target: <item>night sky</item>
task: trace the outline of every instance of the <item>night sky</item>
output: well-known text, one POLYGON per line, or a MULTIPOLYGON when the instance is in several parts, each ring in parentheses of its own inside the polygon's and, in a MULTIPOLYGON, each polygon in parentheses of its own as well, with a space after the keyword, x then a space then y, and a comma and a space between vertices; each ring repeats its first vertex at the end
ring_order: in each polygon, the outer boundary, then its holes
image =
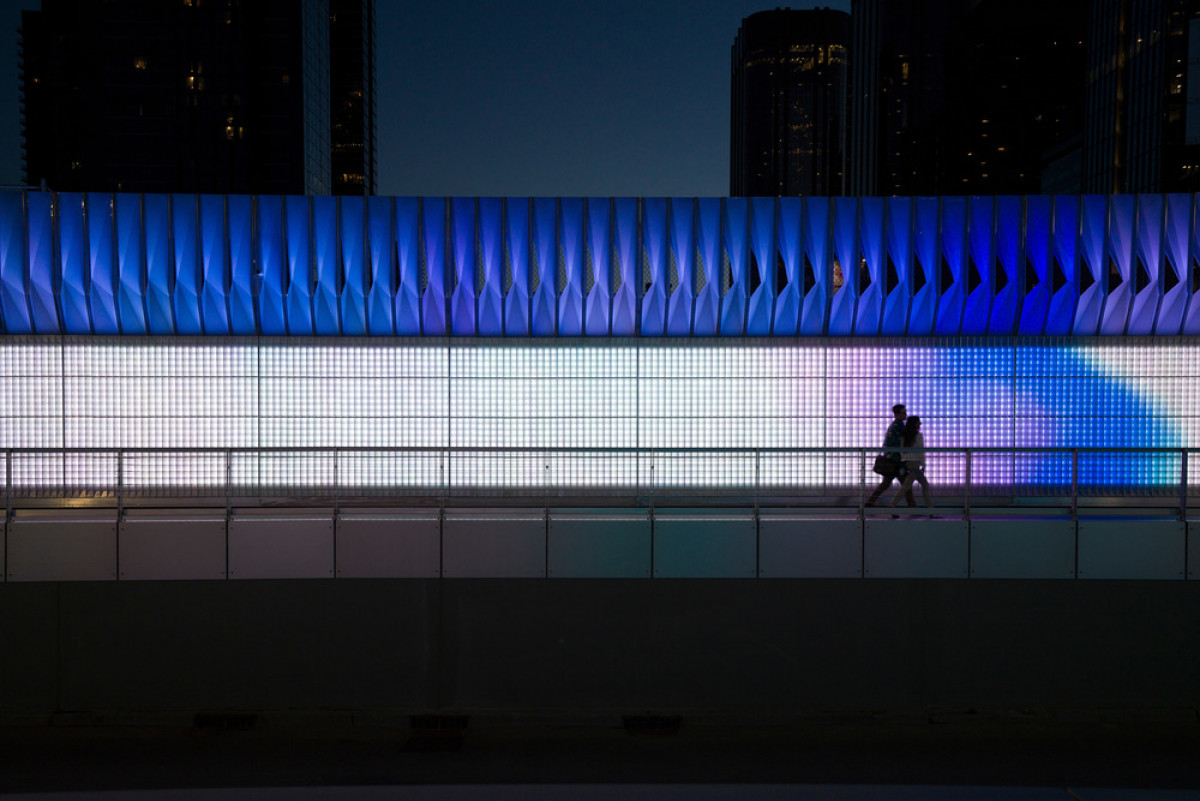
MULTIPOLYGON (((730 49, 742 18, 775 5, 758 0, 513 0, 505 4, 475 0, 378 0, 378 193, 392 195, 654 195, 707 196, 728 194, 729 159, 730 49)), ((38 8, 37 0, 0 0, 0 185, 21 183, 15 60, 19 8, 38 8)), ((849 11, 849 0, 818 4, 849 11)))

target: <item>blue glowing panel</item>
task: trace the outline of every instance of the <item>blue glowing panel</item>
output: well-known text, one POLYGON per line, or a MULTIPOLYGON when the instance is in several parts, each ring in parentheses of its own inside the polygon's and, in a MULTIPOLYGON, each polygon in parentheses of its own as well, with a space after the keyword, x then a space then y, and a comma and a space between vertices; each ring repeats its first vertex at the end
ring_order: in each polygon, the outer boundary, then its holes
POLYGON ((1018 331, 1022 335, 1040 335, 1044 330, 1050 295, 1049 284, 1050 235, 1052 218, 1051 197, 1031 196, 1026 200, 1025 255, 1027 262, 1024 278, 1024 296, 1022 300, 1018 331))
POLYGON ((199 258, 198 208, 195 195, 173 195, 171 199, 172 211, 172 236, 175 274, 174 279, 173 305, 178 334, 197 335, 203 333, 200 305, 201 280, 201 268, 199 258))
POLYGON ((1105 255, 1105 238, 1107 211, 1107 196, 1089 195, 1081 198, 1081 212, 1079 252, 1081 258, 1080 271, 1080 288, 1072 334, 1077 335, 1095 335, 1099 329, 1101 312, 1103 308, 1107 270, 1105 255))
POLYGON ((637 330, 637 300, 640 295, 640 284, 637 254, 638 234, 638 206, 636 198, 616 198, 614 202, 614 256, 617 260, 618 284, 614 289, 612 312, 612 336, 633 336, 637 330))
POLYGON ((200 197, 202 282, 201 303, 203 328, 207 335, 224 335, 229 333, 228 302, 229 275, 225 215, 225 196, 204 195, 200 197))
POLYGON ((747 306, 747 266, 748 250, 747 245, 748 201, 744 198, 725 198, 724 253, 729 262, 730 276, 730 285, 721 299, 721 314, 720 333, 727 336, 739 336, 745 333, 747 306))
MULTIPOLYGON (((88 304, 91 308, 91 333, 120 333, 121 327, 116 320, 116 272, 113 262, 113 195, 96 192, 88 192, 88 304)), ((199 312, 196 307, 190 320, 180 320, 176 311, 175 333, 200 333, 199 312)), ((179 268, 179 242, 175 241, 175 261, 176 273, 179 268)), ((194 258, 194 224, 196 217, 193 204, 192 215, 193 247, 191 252, 194 258)), ((192 281, 192 300, 197 298, 197 281, 192 281)), ((192 264, 193 273, 197 268, 192 264)), ((176 274, 176 284, 180 281, 176 274)))
POLYGON ((1047 335, 1070 335, 1073 326, 1075 301, 1077 297, 1079 210, 1079 199, 1075 196, 1056 196, 1054 200, 1051 265, 1051 292, 1045 330, 1047 335))
POLYGON ((836 336, 851 335, 854 331, 855 311, 858 297, 859 263, 857 236, 858 232, 858 202, 856 198, 838 197, 833 200, 833 275, 834 293, 832 297, 829 324, 829 334, 836 336))
POLYGON ((475 303, 476 273, 475 198, 454 198, 451 203, 453 232, 454 264, 454 286, 450 301, 452 334, 459 336, 470 336, 476 333, 475 303))
POLYGON ((479 198, 479 242, 481 262, 477 267, 482 271, 477 302, 478 331, 481 336, 501 336, 504 332, 502 291, 503 251, 503 202, 497 198, 479 198))
POLYGON ((777 336, 795 336, 799 331, 804 291, 804 271, 801 264, 804 257, 802 240, 803 226, 803 202, 801 198, 779 198, 778 203, 778 253, 782 260, 786 281, 778 287, 772 332, 777 336))
POLYGON ((534 255, 533 264, 537 267, 532 272, 532 295, 531 332, 538 336, 553 336, 556 331, 556 311, 558 254, 557 249, 557 212, 555 198, 534 198, 533 203, 533 237, 534 255))
POLYGON ((671 198, 670 203, 670 241, 671 254, 676 270, 676 284, 669 297, 667 319, 667 334, 673 336, 687 336, 691 334, 695 283, 694 262, 695 245, 694 232, 695 207, 692 198, 671 198))
MULTIPOLYGON (((253 217, 252 197, 244 195, 232 195, 227 198, 229 242, 229 260, 230 278, 228 303, 231 332, 236 335, 249 335, 257 333, 258 329, 255 315, 253 291, 254 282, 253 239, 252 221, 253 217)), ((147 212, 147 227, 151 221, 147 212)), ((150 196, 147 196, 147 211, 150 196)))
POLYGON ((561 256, 563 284, 560 288, 558 302, 558 335, 563 336, 580 336, 583 331, 583 302, 584 206, 582 198, 562 198, 561 203, 561 256))
POLYGON ((933 332, 938 300, 937 272, 940 261, 939 212, 939 200, 935 197, 914 198, 914 234, 915 260, 912 270, 912 300, 910 306, 907 331, 908 335, 927 335, 933 332))
POLYGON ((776 291, 776 262, 778 257, 774 233, 776 199, 772 198, 753 198, 750 202, 750 229, 751 263, 749 273, 752 288, 757 281, 757 285, 750 294, 745 332, 750 336, 765 336, 771 334, 771 321, 776 291))
POLYGON ((28 305, 29 293, 27 287, 25 264, 25 246, 24 195, 15 193, 0 193, 0 316, 4 320, 3 332, 9 334, 31 333, 33 329, 28 305))
POLYGON ((859 233, 861 252, 866 274, 860 269, 859 284, 859 296, 856 316, 855 335, 876 336, 880 330, 886 284, 885 221, 885 201, 881 198, 863 198, 860 202, 859 233))
POLYGON ((802 305, 800 333, 807 336, 818 336, 825 333, 827 304, 832 270, 831 266, 829 224, 829 199, 821 197, 809 197, 804 200, 803 233, 802 238, 805 293, 802 305))
POLYGON ((995 209, 995 259, 993 263, 994 294, 988 332, 993 335, 1012 335, 1016 328, 1021 297, 1019 281, 1022 247, 1021 225, 1023 208, 1021 197, 1004 196, 996 198, 995 209))
POLYGON ((941 208, 941 264, 938 271, 939 296, 935 329, 937 334, 953 335, 960 332, 965 298, 964 279, 966 252, 966 198, 943 198, 941 208))
POLYGON ((717 198, 698 198, 697 203, 697 256, 699 260, 697 270, 700 287, 694 302, 693 333, 697 336, 713 336, 719 333, 720 312, 721 248, 721 200, 717 198))
POLYGON ((56 297, 59 268, 55 259, 53 235, 52 195, 46 192, 27 194, 28 258, 31 317, 35 333, 57 333, 61 330, 56 297))
MULTIPOLYGON (((144 229, 146 262, 146 290, 145 295, 148 333, 166 335, 175 332, 174 317, 171 299, 172 277, 173 269, 170 246, 170 197, 164 194, 148 194, 143 196, 144 229)), ((248 333, 256 333, 256 328, 252 325, 248 333)))
POLYGON ((645 269, 644 273, 645 289, 642 300, 639 333, 643 336, 661 336, 665 333, 666 313, 666 302, 669 283, 667 271, 667 203, 665 198, 645 198, 643 202, 642 237, 642 248, 645 259, 645 269))
POLYGON ((967 335, 982 335, 988 332, 993 300, 993 282, 994 244, 993 237, 995 212, 993 198, 976 196, 969 199, 969 235, 966 294, 961 334, 967 335))
POLYGON ((587 203, 587 231, 588 253, 593 284, 585 299, 585 334, 592 336, 604 336, 610 333, 612 298, 612 268, 610 238, 610 201, 605 198, 588 198, 587 203))
POLYGON ((1133 237, 1135 202, 1135 196, 1112 195, 1109 200, 1107 247, 1108 269, 1107 273, 1108 291, 1101 316, 1100 331, 1101 335, 1117 335, 1125 333, 1132 301, 1133 255, 1133 237))
MULTIPOLYGON (((313 295, 318 282, 317 268, 312 253, 312 239, 310 231, 310 199, 306 197, 288 196, 284 198, 286 266, 287 284, 285 299, 288 333, 294 335, 313 335, 315 328, 313 306, 313 295)), ((328 330, 328 313, 323 315, 322 330, 328 330)), ((325 297, 324 301, 326 310, 333 300, 325 297)))
POLYGON ((1133 294, 1130 310, 1127 331, 1131 335, 1147 335, 1153 333, 1162 293, 1162 238, 1165 208, 1162 195, 1139 195, 1137 199, 1137 212, 1134 245, 1134 258, 1132 266, 1133 294))
POLYGON ((912 211, 913 201, 909 198, 889 198, 887 202, 886 219, 887 234, 885 246, 884 271, 884 301, 881 320, 881 333, 885 335, 903 335, 907 329, 907 318, 911 300, 910 287, 912 282, 913 258, 912 232, 913 228, 912 211))
POLYGON ((1166 208, 1163 239, 1164 262, 1163 267, 1164 290, 1154 333, 1162 335, 1176 335, 1180 333, 1188 299, 1190 230, 1192 223, 1193 196, 1182 194, 1166 195, 1166 208))
POLYGON ((530 333, 531 277, 530 228, 530 201, 525 198, 510 198, 505 201, 507 221, 505 243, 509 273, 507 290, 504 294, 504 320, 505 332, 510 336, 526 336, 530 333))
MULTIPOLYGON (((336 335, 341 333, 339 300, 340 266, 338 262, 338 198, 331 196, 314 196, 311 200, 305 219, 309 222, 310 228, 306 230, 308 243, 311 248, 311 263, 315 281, 312 287, 313 332, 319 335, 336 335)), ((292 229, 292 218, 289 212, 289 253, 293 246, 292 229)))
POLYGON ((442 198, 423 198, 421 202, 421 225, 423 232, 425 285, 422 290, 421 301, 422 333, 428 336, 444 336, 448 330, 446 315, 446 266, 445 262, 447 202, 442 198))
MULTIPOLYGON (((367 332, 374 336, 388 336, 396 333, 395 321, 396 309, 401 301, 397 284, 398 269, 395 261, 398 254, 398 247, 393 246, 392 218, 393 214, 393 199, 385 197, 371 196, 365 199, 366 206, 365 215, 366 265, 368 288, 365 300, 367 332)), ((409 204, 415 220, 415 199, 405 199, 409 204)), ((414 230, 409 246, 415 246, 416 239, 414 230)), ((412 308, 416 311, 415 303, 412 308)))
POLYGON ((396 198, 395 203, 394 245, 396 257, 395 272, 396 287, 394 301, 394 317, 396 334, 400 336, 418 336, 422 330, 422 297, 420 256, 421 238, 421 204, 417 198, 396 198))
POLYGON ((368 266, 365 257, 365 201, 363 197, 347 196, 339 199, 338 203, 342 276, 340 303, 341 333, 350 336, 361 336, 367 333, 366 307, 368 278, 367 271, 368 266))
POLYGON ((261 196, 256 199, 257 233, 256 242, 260 279, 257 297, 259 321, 262 335, 275 336, 283 335, 288 332, 285 308, 286 262, 283 241, 283 205, 280 196, 261 196))
MULTIPOLYGON (((1183 280, 1190 296, 1184 315, 1181 332, 1186 335, 1200 334, 1200 287, 1196 284, 1200 275, 1200 225, 1194 224, 1191 228, 1189 264, 1192 268, 1183 275, 1191 274, 1191 280, 1183 280)), ((1200 195, 1197 195, 1194 203, 1200 204, 1200 195)), ((1192 216, 1194 222, 1197 216, 1192 216)))
MULTIPOLYGON (((84 196, 79 193, 60 193, 58 197, 59 229, 59 248, 61 268, 61 286, 60 299, 62 311, 64 332, 70 334, 91 334, 90 315, 87 300, 87 250, 84 236, 85 204, 84 196)), ((171 333, 169 327, 164 333, 171 333)))
POLYGON ((145 269, 142 250, 141 197, 136 195, 118 193, 115 197, 116 209, 116 220, 118 289, 117 304, 121 333, 133 335, 145 334, 147 329, 143 292, 145 269))

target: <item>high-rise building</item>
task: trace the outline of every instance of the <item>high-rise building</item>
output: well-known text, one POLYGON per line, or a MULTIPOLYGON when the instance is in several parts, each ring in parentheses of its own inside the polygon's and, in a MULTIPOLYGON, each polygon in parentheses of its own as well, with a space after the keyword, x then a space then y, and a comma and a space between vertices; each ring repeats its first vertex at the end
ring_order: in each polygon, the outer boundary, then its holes
POLYGON ((849 193, 867 195, 986 194, 1026 194, 1043 192, 1043 182, 1061 186, 1078 180, 1078 139, 1082 126, 1081 98, 1084 91, 1086 0, 855 0, 852 7, 853 25, 849 152, 847 174, 849 193))
MULTIPOLYGON (((23 12, 21 38, 24 161, 26 182, 59 190, 93 191, 326 194, 332 192, 336 133, 332 128, 333 93, 356 79, 339 79, 338 69, 357 69, 363 108, 374 106, 366 97, 374 82, 363 77, 365 57, 353 64, 333 56, 331 0, 102 0, 43 0, 41 10, 23 12)), ((359 41, 373 34, 369 13, 360 15, 359 41)), ((353 171, 364 176, 358 192, 371 185, 368 166, 353 171)), ((355 18, 348 14, 337 25, 341 39, 355 18)), ((369 43, 359 47, 373 56, 369 43)))
POLYGON ((330 27, 330 40, 332 151, 332 184, 334 195, 375 194, 375 51, 375 0, 331 0, 330 27))
POLYGON ((732 47, 731 194, 737 196, 839 195, 843 193, 843 163, 846 133, 846 97, 850 16, 844 12, 827 9, 802 10, 776 9, 745 17, 732 47))
POLYGON ((1083 139, 1083 189, 1089 193, 1200 191, 1200 1, 1185 0, 1092 0, 1090 12, 1086 121, 1083 139))

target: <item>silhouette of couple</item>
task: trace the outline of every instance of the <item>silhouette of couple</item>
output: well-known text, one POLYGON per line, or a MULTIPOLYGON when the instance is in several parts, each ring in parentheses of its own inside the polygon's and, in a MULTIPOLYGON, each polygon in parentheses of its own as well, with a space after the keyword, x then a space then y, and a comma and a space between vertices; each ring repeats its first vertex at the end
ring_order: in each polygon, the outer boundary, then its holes
POLYGON ((909 507, 916 507, 912 489, 914 481, 921 485, 926 507, 932 508, 931 494, 929 484, 924 474, 925 447, 920 417, 916 416, 909 417, 903 403, 892 407, 894 419, 887 429, 883 444, 883 466, 880 483, 867 500, 866 505, 872 507, 895 480, 900 479, 900 486, 890 504, 895 507, 903 495, 909 507))

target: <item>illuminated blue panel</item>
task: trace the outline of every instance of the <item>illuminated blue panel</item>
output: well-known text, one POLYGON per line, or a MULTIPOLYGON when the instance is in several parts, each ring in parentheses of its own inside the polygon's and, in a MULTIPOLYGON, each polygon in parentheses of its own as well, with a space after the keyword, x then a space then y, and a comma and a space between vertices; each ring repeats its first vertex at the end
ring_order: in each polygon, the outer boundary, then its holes
POLYGON ((553 198, 534 198, 533 203, 533 227, 534 265, 532 291, 531 330, 535 336, 553 336, 556 331, 556 297, 557 293, 556 202, 553 198))
POLYGON ((26 227, 24 219, 23 194, 6 192, 0 194, 0 313, 4 324, 3 331, 9 334, 32 333, 32 327, 28 305, 29 295, 26 279, 25 260, 25 239, 26 227))
POLYGON ((665 198, 647 198, 643 200, 642 235, 642 250, 645 260, 645 275, 646 287, 642 299, 639 333, 643 336, 661 336, 665 333, 666 313, 666 301, 669 284, 667 272, 667 203, 665 198))
POLYGON ((774 234, 775 210, 776 199, 772 198, 753 198, 750 202, 750 244, 753 258, 749 273, 752 282, 757 279, 758 285, 750 295, 745 332, 750 336, 765 336, 771 333, 771 322, 776 290, 775 286, 777 253, 774 234))
POLYGON ((527 336, 530 332, 530 267, 531 263, 530 244, 530 201, 525 198, 510 198, 505 201, 507 220, 507 235, 505 239, 511 282, 504 296, 504 318, 505 332, 510 336, 527 336))
POLYGON ((454 288, 451 295, 451 332, 458 336, 470 336, 476 333, 475 302, 476 272, 475 198, 454 198, 451 204, 453 233, 454 263, 454 288))
POLYGON ((1079 249, 1081 260, 1080 272, 1081 280, 1073 330, 1073 335, 1095 335, 1099 328, 1101 311, 1103 307, 1107 269, 1105 254, 1105 239, 1107 208, 1107 197, 1090 195, 1081 198, 1081 215, 1079 249))
MULTIPOLYGON (((1196 282, 1197 272, 1200 268, 1200 225, 1193 225, 1191 229, 1189 263, 1192 267, 1185 275, 1191 273, 1193 279, 1184 281, 1190 296, 1184 316, 1182 327, 1182 333, 1187 335, 1200 334, 1200 289, 1196 282)), ((1200 195, 1196 195, 1194 203, 1200 204, 1200 195)), ((1193 221, 1197 220, 1193 215, 1193 221)))
POLYGON ((803 234, 802 238, 805 267, 804 272, 806 286, 811 276, 813 284, 806 287, 806 293, 803 300, 800 333, 809 336, 821 336, 826 330, 826 312, 832 270, 831 266, 829 232, 829 200, 823 197, 809 197, 804 200, 803 234))
MULTIPOLYGON (((89 261, 88 304, 91 308, 91 333, 120 333, 121 327, 116 320, 116 272, 113 262, 113 195, 96 192, 88 192, 88 255, 89 261)), ((200 333, 199 308, 194 306, 191 319, 181 320, 177 310, 175 316, 175 333, 200 333)), ((196 228, 196 210, 192 202, 192 258, 196 253, 196 228)), ((175 246, 175 271, 179 272, 180 246, 177 240, 175 246)), ((196 302, 198 282, 193 281, 191 299, 196 302)), ((192 263, 193 278, 197 267, 192 263)), ((174 293, 180 294, 177 285, 174 293)), ((176 285, 180 280, 176 274, 176 285)))
MULTIPOLYGON (((145 296, 148 333, 164 335, 175 333, 174 317, 171 299, 171 288, 173 268, 170 247, 170 200, 167 194, 148 194, 143 196, 143 206, 146 264, 146 289, 145 296)), ((257 333, 252 318, 250 329, 244 333, 257 333)), ((248 290, 250 285, 248 279, 244 285, 248 290)), ((248 215, 245 222, 249 225, 248 215)), ((239 288, 235 281, 234 288, 239 288)))
POLYGON ((612 304, 612 269, 610 239, 610 201, 605 198, 588 198, 587 203, 587 241, 591 262, 590 267, 593 278, 593 285, 585 300, 585 333, 592 336, 606 336, 610 331, 612 304))
POLYGON ((35 333, 59 333, 60 329, 56 295, 59 278, 59 269, 54 257, 53 226, 51 194, 44 192, 28 194, 27 220, 28 228, 28 256, 31 317, 35 333))
POLYGON ((560 288, 558 302, 558 335, 563 336, 580 336, 583 331, 583 268, 584 246, 584 206, 582 198, 562 198, 561 203, 561 244, 563 284, 560 288))
MULTIPOLYGON (((228 302, 231 333, 238 335, 251 335, 257 333, 258 329, 255 317, 253 292, 254 276, 252 222, 252 198, 248 196, 229 196, 227 200, 228 208, 230 286, 228 302)), ((151 196, 147 196, 147 227, 150 223, 149 202, 151 196)))
POLYGON ((902 335, 906 332, 908 311, 911 304, 910 290, 913 266, 912 221, 912 200, 908 198, 888 198, 887 203, 886 228, 887 232, 884 263, 885 267, 884 300, 881 321, 881 333, 885 335, 902 335))
POLYGON ((860 276, 859 296, 856 316, 855 335, 877 336, 880 329, 886 283, 885 244, 885 201, 881 198, 863 198, 860 202, 859 232, 861 253, 866 267, 866 285, 861 284, 865 276, 860 276))
POLYGON ((731 285, 722 297, 720 333, 727 336, 739 336, 745 334, 747 297, 747 243, 748 203, 745 198, 726 198, 725 202, 724 250, 730 266, 731 285))
POLYGON ((833 251, 835 282, 839 273, 843 284, 834 293, 831 303, 829 326, 829 335, 848 335, 854 333, 855 310, 858 296, 859 264, 857 237, 858 233, 858 202, 856 198, 838 197, 833 200, 833 251))
POLYGON ((907 331, 909 335, 927 335, 933 332, 938 300, 937 281, 940 249, 939 200, 935 197, 923 197, 914 199, 915 211, 914 236, 916 257, 912 272, 912 299, 909 315, 907 331))
MULTIPOLYGON (((341 332, 339 300, 338 227, 338 198, 331 196, 317 196, 312 198, 305 218, 306 222, 310 221, 311 231, 306 229, 306 239, 312 249, 312 265, 316 280, 312 293, 313 332, 319 335, 335 335, 341 332)), ((292 236, 293 218, 289 207, 289 253, 296 239, 292 236)), ((300 268, 301 262, 297 261, 293 264, 293 281, 300 268)))
MULTIPOLYGON (((59 247, 61 267, 61 289, 60 298, 65 334, 91 334, 91 325, 87 299, 87 251, 84 236, 85 204, 83 195, 79 193, 63 193, 58 196, 59 228, 59 247)), ((172 329, 168 326, 164 333, 170 333, 172 329)), ((165 225, 162 240, 165 245, 165 225)), ((148 232, 147 245, 151 241, 148 232)))
POLYGON ((347 196, 339 199, 338 204, 343 279, 340 300, 341 332, 346 335, 359 336, 367 334, 366 306, 367 268, 365 257, 365 202, 363 197, 347 196))
POLYGON ((965 297, 963 283, 966 253, 966 198, 943 198, 941 205, 941 258, 944 266, 939 267, 937 285, 940 291, 935 328, 937 334, 955 335, 960 331, 965 297))
POLYGON ((669 298, 667 320, 667 334, 673 336, 687 336, 691 334, 695 282, 694 265, 695 242, 694 237, 694 225, 695 209, 693 200, 685 198, 671 198, 670 203, 670 249, 676 267, 677 283, 669 298))
MULTIPOLYGON (((307 197, 288 196, 284 200, 285 230, 285 246, 287 270, 287 286, 285 298, 288 333, 294 335, 310 335, 314 333, 313 295, 317 277, 311 252, 310 219, 310 203, 307 197)), ((327 306, 334 301, 326 299, 327 306)))
POLYGON ((994 263, 993 238, 995 210, 992 197, 977 197, 969 198, 969 234, 966 296, 961 333, 965 335, 982 335, 988 332, 993 299, 994 263))
POLYGON ((1051 292, 1045 331, 1049 335, 1070 335, 1074 320, 1074 309, 1077 293, 1078 258, 1077 251, 1079 224, 1079 199, 1075 196, 1056 196, 1054 200, 1052 245, 1051 292))
MULTIPOLYGON (((174 262, 175 274, 173 300, 177 332, 186 335, 197 335, 203 333, 200 306, 201 276, 198 249, 197 197, 189 195, 175 195, 171 197, 172 213, 172 238, 174 249, 174 262)), ((94 308, 92 320, 96 320, 94 308)))
MULTIPOLYGON (((367 331, 373 336, 387 336, 396 333, 395 326, 396 307, 402 302, 396 278, 397 272, 396 258, 398 249, 393 247, 392 221, 393 203, 392 198, 372 196, 366 199, 365 219, 366 223, 366 252, 369 289, 365 298, 367 331)), ((415 201, 408 199, 415 220, 415 201)), ((408 246, 413 247, 416 241, 414 236, 408 246)), ((411 308, 416 312, 415 302, 411 308)))
POLYGON ((228 286, 230 272, 228 268, 227 253, 228 241, 225 228, 225 196, 205 195, 200 198, 202 271, 203 279, 201 298, 202 318, 205 333, 220 335, 229 333, 228 304, 228 286))
POLYGON ((1106 280, 1110 282, 1100 321, 1100 334, 1117 335, 1125 333, 1132 301, 1134 204, 1136 197, 1114 195, 1109 198, 1107 253, 1109 262, 1106 280), (1111 283, 1119 280, 1115 287, 1111 283))
POLYGON ((1021 197, 1005 196, 996 199, 995 217, 996 223, 994 274, 994 294, 988 332, 993 335, 1011 335, 1015 332, 1021 298, 1020 287, 1020 272, 1022 245, 1021 219, 1023 210, 1021 197))
POLYGON ((1162 335, 1175 335, 1180 333, 1188 299, 1190 230, 1192 223, 1192 196, 1183 194, 1166 195, 1166 208, 1163 243, 1164 263, 1163 267, 1164 291, 1154 333, 1162 335))
POLYGON ((1021 306, 1018 333, 1024 335, 1040 335, 1044 329, 1050 294, 1049 285, 1050 232, 1052 211, 1051 198, 1047 197, 1032 196, 1026 199, 1026 232, 1025 257, 1030 268, 1024 272, 1024 295, 1021 306))
POLYGON ((424 233, 425 285, 421 299, 422 334, 441 337, 447 333, 446 308, 446 267, 445 263, 446 235, 446 201, 442 198, 424 198, 421 202, 421 227, 424 233))
POLYGON ((421 203, 415 198, 397 198, 395 202, 395 225, 396 277, 397 285, 394 301, 395 329, 398 336, 415 336, 421 334, 422 300, 421 294, 420 245, 421 238, 420 225, 421 203))
POLYGON ((616 198, 614 202, 615 252, 620 284, 615 288, 612 310, 612 336, 633 336, 637 330, 637 298, 641 295, 637 254, 638 234, 638 211, 636 198, 616 198))
POLYGON ((720 310, 721 250, 721 198, 698 198, 697 203, 697 244, 699 261, 698 270, 703 285, 696 296, 693 324, 693 333, 697 336, 713 336, 719 333, 720 310))
POLYGON ((481 336, 501 336, 504 332, 502 290, 503 250, 503 204, 499 198, 479 198, 479 243, 482 261, 478 268, 482 270, 477 303, 478 331, 481 336))
POLYGON ((1162 195, 1140 195, 1137 199, 1137 212, 1134 247, 1134 261, 1132 267, 1133 295, 1127 328, 1129 335, 1147 335, 1153 333, 1162 293, 1162 237, 1165 209, 1162 195))
POLYGON ((795 336, 799 330, 803 293, 803 271, 801 264, 803 257, 802 237, 803 225, 803 200, 798 198, 780 198, 778 202, 778 251, 783 260, 786 282, 784 286, 778 288, 772 332, 778 336, 795 336))
POLYGON ((287 334, 285 307, 285 257, 283 243, 282 199, 277 196, 261 196, 256 199, 257 227, 257 245, 258 265, 261 275, 261 281, 257 295, 259 321, 262 335, 275 336, 287 334))

